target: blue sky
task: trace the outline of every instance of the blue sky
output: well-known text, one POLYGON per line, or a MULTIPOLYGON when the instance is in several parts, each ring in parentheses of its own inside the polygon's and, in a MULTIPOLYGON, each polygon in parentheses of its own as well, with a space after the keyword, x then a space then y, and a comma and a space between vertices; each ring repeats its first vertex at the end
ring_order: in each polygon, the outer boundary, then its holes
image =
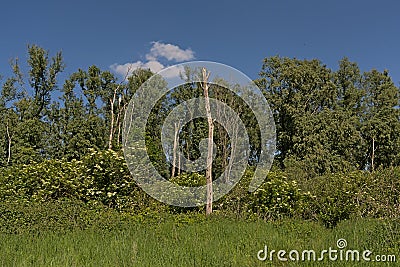
POLYGON ((22 62, 26 60, 27 44, 36 44, 50 50, 50 54, 62 50, 67 67, 63 75, 68 75, 80 68, 85 68, 94 64, 105 70, 122 70, 123 65, 130 62, 138 66, 168 66, 180 61, 190 59, 215 61, 235 67, 253 79, 257 78, 262 65, 263 58, 276 55, 306 59, 318 58, 330 68, 336 69, 338 61, 345 56, 358 63, 361 69, 365 71, 375 68, 379 70, 388 69, 396 85, 400 85, 400 14, 400 2, 395 0, 373 1, 369 0, 361 1, 286 0, 264 1, 128 1, 59 1, 9 1, 0 5, 1 36, 0 41, 0 74, 7 76, 10 69, 8 63, 11 58, 19 57, 22 62))

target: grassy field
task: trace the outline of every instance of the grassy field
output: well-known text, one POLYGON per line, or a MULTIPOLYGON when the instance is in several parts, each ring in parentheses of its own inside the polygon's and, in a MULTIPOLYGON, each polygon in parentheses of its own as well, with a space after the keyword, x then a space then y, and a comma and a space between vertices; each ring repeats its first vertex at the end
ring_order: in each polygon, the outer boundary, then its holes
POLYGON ((99 229, 95 227, 83 230, 76 229, 62 233, 46 231, 16 234, 0 234, 0 266, 167 266, 292 266, 296 265, 307 266, 384 266, 399 266, 400 256, 400 229, 399 222, 375 220, 351 220, 342 222, 335 229, 328 229, 317 223, 297 220, 285 220, 274 222, 236 220, 217 216, 205 219, 185 217, 181 220, 164 219, 160 221, 125 222, 111 229, 99 229), (318 258, 323 249, 337 249, 337 240, 341 238, 347 241, 347 246, 342 250, 372 250, 370 258, 374 260, 376 255, 396 255, 396 262, 379 263, 375 262, 329 261, 327 253, 323 262, 310 260, 295 262, 290 260, 286 262, 279 261, 275 252, 273 260, 260 261, 256 254, 266 246, 271 250, 300 251, 300 259, 302 250, 315 250, 318 258))

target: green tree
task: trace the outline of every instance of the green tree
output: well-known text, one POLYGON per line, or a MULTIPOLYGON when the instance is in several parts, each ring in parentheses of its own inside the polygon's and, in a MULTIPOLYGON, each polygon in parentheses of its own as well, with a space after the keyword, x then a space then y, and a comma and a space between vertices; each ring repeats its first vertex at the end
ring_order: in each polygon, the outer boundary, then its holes
POLYGON ((51 95, 57 88, 57 76, 64 68, 61 52, 55 53, 57 54, 49 59, 49 52, 38 46, 37 45, 28 46, 28 82, 25 83, 24 76, 20 70, 18 59, 12 62, 11 65, 13 72, 13 76, 7 80, 2 89, 2 105, 6 120, 5 130, 7 140, 7 163, 27 163, 31 161, 39 161, 48 156, 46 142, 49 132, 48 117, 50 109, 51 95), (25 84, 29 85, 29 89, 25 88, 25 84))
POLYGON ((325 146, 329 140, 329 136, 325 133, 326 129, 320 128, 315 124, 326 119, 325 116, 330 116, 337 98, 336 86, 332 81, 332 72, 318 60, 303 60, 275 57, 265 59, 260 73, 260 77, 256 82, 262 88, 274 114, 277 133, 277 145, 278 153, 276 159, 280 167, 283 168, 296 162, 303 162, 308 165, 307 168, 319 173, 331 168, 327 165, 331 159, 326 157, 330 154, 325 146))
POLYGON ((364 153, 364 163, 369 169, 374 170, 377 166, 386 167, 400 164, 399 159, 400 139, 399 135, 400 125, 399 121, 400 117, 400 109, 399 111, 400 97, 399 89, 395 86, 386 70, 383 73, 373 70, 364 74, 363 85, 367 94, 364 100, 366 111, 362 119, 362 132, 365 142, 364 153))
POLYGON ((33 118, 41 119, 45 116, 51 101, 51 93, 57 89, 57 75, 64 69, 65 65, 64 65, 61 52, 56 53, 56 55, 49 60, 49 52, 38 46, 33 45, 28 47, 28 52, 29 56, 28 60, 29 70, 29 84, 33 91, 32 106, 31 104, 33 118))
MULTIPOLYGON (((102 107, 101 98, 103 94, 102 71, 97 66, 91 65, 87 71, 80 69, 71 75, 71 82, 78 84, 84 98, 82 103, 85 103, 86 110, 84 114, 84 120, 80 122, 84 128, 81 128, 80 134, 83 139, 81 142, 90 144, 88 148, 90 147, 98 149, 102 149, 106 148, 107 126, 106 120, 109 116, 104 114, 102 107)), ((76 99, 72 98, 73 102, 76 103, 76 99)))
POLYGON ((18 117, 15 111, 12 107, 12 103, 19 98, 16 84, 18 83, 18 77, 12 77, 7 79, 4 83, 1 88, 0 97, 0 116, 3 120, 3 122, 0 126, 0 147, 1 151, 0 158, 0 166, 10 165, 11 161, 12 151, 12 146, 14 141, 15 133, 15 126, 18 121, 18 117))
POLYGON ((336 121, 341 123, 336 123, 336 128, 335 132, 332 136, 332 139, 336 141, 331 149, 341 156, 341 160, 349 170, 352 166, 356 169, 364 169, 363 158, 364 153, 363 151, 364 141, 361 128, 362 117, 365 112, 365 107, 363 100, 365 97, 365 91, 362 87, 361 82, 362 79, 358 65, 354 62, 350 62, 347 58, 343 58, 339 63, 339 68, 335 73, 335 82, 338 92, 338 99, 335 108, 336 121))

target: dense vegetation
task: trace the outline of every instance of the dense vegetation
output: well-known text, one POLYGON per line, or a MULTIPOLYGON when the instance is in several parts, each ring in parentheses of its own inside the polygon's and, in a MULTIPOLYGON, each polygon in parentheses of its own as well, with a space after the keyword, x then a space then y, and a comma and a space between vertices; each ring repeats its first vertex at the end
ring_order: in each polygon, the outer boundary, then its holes
MULTIPOLYGON (((273 168, 262 187, 252 194, 246 191, 246 178, 230 194, 215 204, 217 211, 243 216, 255 215, 267 219, 289 216, 320 220, 329 227, 352 216, 398 218, 400 206, 399 196, 400 130, 399 88, 394 85, 387 71, 381 72, 374 70, 362 74, 357 65, 345 58, 340 61, 338 70, 333 71, 317 60, 304 60, 273 57, 265 59, 257 83, 263 91, 273 111, 277 130, 277 154, 273 168)), ((14 75, 3 80, 0 97, 0 112, 3 122, 0 126, 0 197, 3 203, 19 201, 42 202, 72 199, 91 205, 101 204, 119 210, 149 211, 192 212, 203 209, 178 209, 165 206, 150 199, 135 183, 130 176, 121 153, 123 117, 131 95, 153 74, 148 70, 137 69, 122 83, 110 72, 91 65, 87 71, 80 69, 64 81, 60 88, 57 76, 65 68, 61 52, 52 57, 42 48, 34 45, 28 47, 28 74, 22 74, 20 64, 16 59, 11 65, 14 75)), ((182 185, 193 186, 204 184, 204 173, 183 173, 170 167, 171 157, 163 153, 160 138, 162 122, 173 108, 184 101, 202 94, 201 86, 195 83, 186 83, 161 99, 149 118, 147 147, 155 166, 164 177, 182 185)), ((211 85, 210 95, 228 104, 240 115, 248 130, 251 146, 246 177, 250 176, 260 153, 260 130, 251 109, 240 98, 221 86, 211 85)), ((193 119, 179 131, 179 147, 190 160, 199 157, 199 141, 207 136, 206 121, 201 119, 193 119)), ((213 170, 217 176, 227 167, 232 147, 227 132, 217 123, 214 140, 218 148, 213 170)), ((187 68, 184 74, 188 81, 195 73, 187 68)))
MULTIPOLYGON (((264 184, 253 193, 248 192, 248 185, 252 176, 252 169, 248 170, 238 185, 226 196, 215 203, 215 213, 241 218, 249 218, 278 219, 286 217, 292 217, 319 221, 328 227, 333 227, 342 220, 358 217, 367 218, 398 219, 400 207, 399 197, 400 179, 400 168, 396 167, 373 172, 357 171, 345 173, 328 174, 299 182, 291 179, 283 171, 273 171, 269 173, 264 184)), ((101 152, 94 151, 80 160, 49 160, 34 164, 14 166, 3 169, 0 175, 1 208, 3 229, 18 229, 20 223, 25 224, 18 207, 23 207, 29 203, 35 203, 39 206, 44 203, 62 203, 68 200, 84 204, 89 208, 110 208, 116 211, 144 216, 150 213, 190 214, 203 213, 203 208, 182 208, 172 207, 154 200, 139 188, 132 179, 123 157, 114 151, 109 150, 101 152), (19 216, 17 221, 15 216, 19 216)), ((204 176, 195 173, 190 175, 184 174, 173 178, 173 182, 188 186, 204 185, 204 176)))
MULTIPOLYGON (((168 206, 149 197, 132 179, 123 156, 122 136, 124 115, 130 99, 135 92, 152 74, 149 70, 137 69, 125 80, 120 81, 110 72, 91 65, 86 71, 80 69, 61 82, 57 78, 65 67, 61 52, 52 57, 42 48, 34 45, 28 47, 27 74, 22 73, 19 60, 12 61, 13 76, 1 79, 0 107, 0 233, 7 243, 0 252, 11 257, 2 257, 2 265, 30 264, 26 261, 14 262, 14 254, 35 258, 32 262, 41 265, 49 265, 46 257, 41 258, 27 251, 32 241, 28 234, 46 232, 45 236, 32 237, 43 245, 39 250, 51 254, 51 247, 60 242, 75 247, 62 259, 58 259, 61 265, 94 264, 95 259, 110 263, 125 265, 136 263, 155 266, 165 261, 177 266, 189 265, 192 258, 175 257, 173 251, 178 248, 168 243, 169 238, 188 244, 199 243, 205 254, 222 247, 215 244, 209 248, 202 238, 193 239, 193 232, 209 235, 210 227, 221 229, 223 253, 236 255, 227 259, 225 254, 213 258, 197 257, 199 250, 191 250, 195 258, 215 263, 246 266, 258 264, 254 255, 244 254, 249 243, 254 250, 264 245, 262 238, 272 234, 276 226, 263 224, 263 219, 281 226, 280 221, 294 222, 293 227, 283 234, 290 234, 294 228, 304 234, 320 248, 325 235, 337 239, 337 233, 317 227, 338 228, 351 235, 349 225, 342 227, 344 219, 359 225, 359 230, 371 227, 369 234, 360 235, 360 242, 353 240, 356 245, 371 246, 375 241, 372 237, 379 227, 387 227, 375 238, 383 242, 388 253, 398 250, 400 203, 400 129, 399 88, 395 86, 387 71, 374 70, 362 74, 356 63, 342 58, 336 71, 330 69, 317 60, 303 60, 275 57, 265 59, 257 82, 273 111, 277 133, 277 151, 273 167, 261 187, 254 192, 248 192, 248 186, 260 153, 260 130, 251 109, 240 98, 221 86, 210 85, 210 96, 224 102, 239 114, 248 131, 251 149, 244 178, 230 193, 214 203, 214 215, 210 218, 204 218, 204 207, 182 208, 168 206), (117 242, 131 242, 118 251, 113 243, 102 248, 112 255, 108 258, 86 256, 77 252, 76 244, 70 243, 82 231, 89 231, 89 235, 82 235, 82 242, 116 242, 111 236, 100 236, 99 232, 124 230, 127 235, 117 242), (170 257, 164 258, 140 254, 150 250, 138 249, 146 243, 152 249, 168 249, 170 257), (160 221, 164 231, 176 233, 170 238, 150 233, 160 221), (48 235, 49 231, 70 232, 62 238, 48 235), (13 248, 24 238, 23 249, 19 252, 13 248), (303 225, 304 220, 311 221, 309 226, 303 225), (248 234, 237 236, 239 230, 248 234), (160 239, 164 247, 158 247, 160 239), (236 247, 225 245, 235 243, 236 247), (8 234, 20 234, 13 237, 8 234)), ((184 186, 205 185, 204 172, 187 173, 171 168, 171 155, 163 153, 161 141, 161 124, 168 114, 179 103, 202 95, 201 85, 194 83, 188 83, 175 89, 159 101, 148 119, 146 146, 155 167, 167 179, 184 186)), ((193 119, 179 131, 179 148, 191 160, 200 157, 199 142, 207 136, 207 122, 203 119, 193 119)), ((222 126, 216 123, 214 137, 217 149, 213 169, 214 177, 219 176, 228 165, 232 146, 229 136, 222 126)), ((275 240, 278 247, 291 245, 281 237, 275 240)), ((186 68, 184 75, 189 80, 195 73, 186 68)), ((87 253, 94 254, 87 245, 87 253)))
MULTIPOLYGON (((400 137, 397 133, 400 129, 399 88, 395 86, 387 71, 380 72, 375 69, 361 74, 357 64, 345 58, 340 61, 338 70, 333 71, 317 60, 305 60, 274 57, 265 59, 259 78, 255 81, 263 91, 272 109, 277 129, 278 154, 275 161, 277 167, 309 178, 322 174, 356 170, 370 170, 399 165, 400 137)), ((89 153, 89 149, 101 150, 110 149, 117 151, 121 149, 123 117, 129 100, 138 88, 153 74, 149 70, 137 69, 126 80, 119 81, 112 73, 92 66, 85 70, 79 70, 63 81, 58 81, 57 77, 65 68, 61 52, 52 57, 43 48, 33 45, 28 47, 27 74, 22 73, 19 60, 12 61, 13 77, 3 77, 0 96, 0 112, 3 122, 0 126, 0 166, 6 167, 18 164, 26 164, 52 159, 78 160, 89 153)), ((160 140, 160 129, 163 120, 174 107, 186 100, 203 95, 201 87, 195 83, 188 83, 177 88, 170 94, 161 99, 149 118, 147 146, 155 165, 167 179, 171 175, 170 158, 163 153, 160 140)), ((259 130, 251 110, 240 98, 221 86, 210 85, 210 96, 226 103, 239 114, 247 128, 251 144, 250 165, 256 164, 259 151, 259 130)), ((193 119, 179 131, 180 150, 191 159, 199 157, 198 142, 207 135, 207 129, 205 119, 193 119)), ((227 165, 230 152, 229 137, 221 125, 216 124, 214 140, 218 148, 214 171, 218 173, 227 165)), ((186 69, 184 75, 189 82, 196 73, 186 69)))

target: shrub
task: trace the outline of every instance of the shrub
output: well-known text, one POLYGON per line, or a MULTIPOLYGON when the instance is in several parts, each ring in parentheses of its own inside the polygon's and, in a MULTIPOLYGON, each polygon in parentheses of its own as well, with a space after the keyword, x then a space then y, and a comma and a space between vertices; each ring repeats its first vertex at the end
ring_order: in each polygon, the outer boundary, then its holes
POLYGON ((14 166, 9 168, 3 169, 1 173, 0 194, 1 199, 13 198, 37 201, 44 201, 66 197, 70 197, 83 198, 85 191, 85 184, 87 181, 84 176, 84 169, 81 163, 77 161, 66 162, 61 160, 49 160, 34 164, 14 166))
POLYGON ((177 184, 181 186, 191 187, 195 187, 202 186, 206 184, 206 180, 205 176, 197 173, 184 173, 172 178, 171 177, 170 181, 177 184))
POLYGON ((305 207, 306 202, 310 200, 313 197, 308 193, 304 193, 299 189, 296 181, 289 181, 283 172, 270 172, 267 177, 267 180, 255 191, 250 196, 248 206, 249 211, 258 215, 266 219, 275 219, 287 216, 289 217, 302 214, 305 207))
POLYGON ((229 214, 233 214, 237 217, 248 217, 249 213, 248 212, 248 206, 250 199, 251 193, 250 195, 249 188, 250 182, 254 174, 254 167, 248 167, 245 171, 244 175, 240 180, 228 194, 222 197, 217 201, 213 203, 214 209, 222 213, 229 214))
POLYGON ((400 168, 392 168, 390 169, 382 169, 372 173, 365 171, 355 171, 347 173, 339 173, 322 176, 309 180, 305 186, 316 196, 315 200, 309 203, 309 208, 314 212, 316 217, 320 220, 328 227, 335 227, 340 221, 348 219, 352 216, 380 218, 397 218, 400 214, 400 203, 399 199, 400 181, 400 168))
MULTIPOLYGON (((372 173, 365 171, 355 171, 344 173, 329 174, 299 181, 279 170, 269 172, 265 182, 253 193, 248 192, 248 186, 254 174, 254 168, 248 167, 244 175, 237 185, 225 196, 212 204, 215 212, 238 217, 261 217, 265 219, 274 219, 284 217, 299 216, 305 219, 313 219, 321 221, 326 227, 334 227, 341 221, 352 217, 395 218, 400 217, 400 167, 380 169, 372 173)), ((28 165, 17 165, 0 169, 0 203, 26 202, 43 203, 67 199, 84 203, 90 207, 104 206, 121 211, 127 211, 145 216, 152 213, 169 212, 174 214, 204 212, 204 207, 188 208, 178 208, 166 205, 154 199, 137 186, 126 166, 124 158, 121 154, 110 150, 104 151, 97 151, 91 150, 89 154, 84 156, 79 160, 48 160, 28 165)), ((195 173, 185 173, 171 179, 172 182, 182 186, 198 186, 205 185, 205 176, 195 173)), ((170 190, 163 191, 165 197, 170 197, 174 192, 170 190)), ((9 211, 4 210, 3 216, 11 216, 9 211)))
POLYGON ((98 202, 113 207, 117 207, 121 208, 122 202, 118 198, 136 197, 139 189, 129 173, 123 157, 119 154, 111 150, 105 151, 96 151, 92 150, 91 153, 83 157, 81 161, 73 160, 69 162, 64 160, 48 160, 38 163, 27 165, 20 165, 2 169, 0 176, 0 199, 20 199, 43 202, 63 198, 68 198, 77 199, 86 202, 98 202))
MULTIPOLYGON (((189 187, 197 187, 206 185, 206 180, 205 176, 194 172, 192 173, 183 173, 178 176, 171 178, 169 181, 180 186, 189 187)), ((204 210, 204 206, 194 207, 186 207, 168 206, 168 210, 174 214, 179 213, 187 213, 200 212, 204 210)), ((204 199, 204 196, 200 195, 196 195, 193 193, 188 193, 187 198, 197 199, 197 203, 201 203, 204 199)), ((167 192, 163 193, 168 197, 173 197, 174 192, 172 189, 167 192)), ((180 199, 185 196, 180 195, 180 199)))

